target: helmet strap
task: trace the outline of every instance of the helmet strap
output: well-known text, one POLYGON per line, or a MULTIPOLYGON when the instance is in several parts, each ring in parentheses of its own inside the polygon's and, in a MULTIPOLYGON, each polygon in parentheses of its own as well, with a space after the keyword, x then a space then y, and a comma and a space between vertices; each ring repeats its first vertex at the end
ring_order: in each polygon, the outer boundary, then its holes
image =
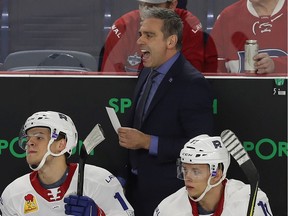
POLYGON ((198 202, 203 199, 203 198, 206 194, 209 191, 214 187, 215 187, 221 183, 226 177, 225 175, 222 175, 221 179, 215 184, 211 185, 210 183, 212 176, 211 174, 209 178, 207 181, 207 185, 203 193, 196 199, 195 199, 189 195, 188 195, 190 199, 194 201, 194 202, 198 202))
POLYGON ((56 139, 51 138, 49 142, 47 147, 47 151, 43 157, 39 165, 35 168, 33 167, 29 164, 30 169, 34 170, 32 171, 37 171, 41 169, 45 163, 48 156, 50 155, 55 156, 59 156, 65 153, 66 152, 61 151, 59 154, 55 154, 50 151, 50 147, 55 140, 56 139))
POLYGON ((34 168, 29 164, 30 169, 34 170, 32 171, 37 171, 41 169, 43 166, 46 160, 46 158, 51 154, 47 151, 43 157, 39 165, 35 168, 34 168))

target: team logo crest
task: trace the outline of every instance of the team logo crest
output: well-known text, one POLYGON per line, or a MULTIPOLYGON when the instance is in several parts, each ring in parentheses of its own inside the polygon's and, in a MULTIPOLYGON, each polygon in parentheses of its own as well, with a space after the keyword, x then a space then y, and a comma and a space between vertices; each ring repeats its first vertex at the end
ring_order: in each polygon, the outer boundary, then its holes
POLYGON ((33 212, 38 211, 38 206, 37 202, 36 197, 31 194, 27 194, 24 198, 25 201, 24 206, 24 214, 27 214, 33 212))
POLYGON ((131 66, 135 66, 141 63, 141 58, 142 57, 138 56, 137 51, 134 55, 128 56, 127 60, 131 66))

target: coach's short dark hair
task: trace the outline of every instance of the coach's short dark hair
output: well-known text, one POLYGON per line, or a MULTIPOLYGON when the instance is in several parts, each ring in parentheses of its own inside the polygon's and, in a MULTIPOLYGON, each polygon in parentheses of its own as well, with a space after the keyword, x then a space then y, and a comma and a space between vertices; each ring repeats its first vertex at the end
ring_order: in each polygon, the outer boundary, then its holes
POLYGON ((178 39, 176 46, 177 50, 181 50, 182 46, 183 28, 183 23, 180 17, 173 10, 165 8, 156 7, 152 7, 150 8, 145 8, 142 13, 141 16, 142 19, 153 18, 160 19, 164 21, 164 24, 162 29, 160 30, 164 33, 164 38, 167 38, 172 35, 177 35, 178 39))

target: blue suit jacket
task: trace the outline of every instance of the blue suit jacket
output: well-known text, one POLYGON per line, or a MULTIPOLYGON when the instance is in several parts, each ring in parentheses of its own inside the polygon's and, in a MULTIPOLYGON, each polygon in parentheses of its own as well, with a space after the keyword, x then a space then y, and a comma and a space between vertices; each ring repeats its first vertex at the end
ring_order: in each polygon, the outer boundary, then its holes
MULTIPOLYGON (((179 157, 180 151, 188 140, 200 134, 207 134, 212 135, 213 131, 213 123, 212 104, 213 98, 209 83, 199 71, 197 71, 181 54, 163 79, 156 92, 147 111, 141 127, 139 130, 150 135, 154 135, 159 137, 158 148, 158 156, 149 155, 149 151, 144 149, 136 150, 129 150, 130 156, 130 160, 132 167, 137 168, 138 174, 138 198, 140 202, 146 203, 142 210, 147 212, 142 215, 152 215, 153 210, 159 203, 163 199, 184 185, 182 181, 178 180, 176 176, 176 161, 179 157)), ((133 118, 137 101, 143 85, 151 68, 144 68, 139 75, 135 90, 134 99, 131 112, 130 126, 133 126, 133 118)))

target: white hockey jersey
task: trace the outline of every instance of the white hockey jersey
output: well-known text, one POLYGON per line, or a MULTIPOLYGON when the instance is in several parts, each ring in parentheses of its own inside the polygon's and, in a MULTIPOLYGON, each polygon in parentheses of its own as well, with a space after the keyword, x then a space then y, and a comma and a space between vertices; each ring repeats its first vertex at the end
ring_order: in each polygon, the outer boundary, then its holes
MULTIPOLYGON (((250 189, 250 185, 244 184, 243 182, 236 180, 232 179, 227 181, 224 193, 224 201, 222 213, 219 215, 224 216, 242 216, 246 215, 249 199, 250 189)), ((171 216, 169 215, 178 216, 197 216, 192 214, 192 209, 185 186, 163 200, 154 211, 154 216, 171 216)), ((257 196, 257 200, 255 206, 254 216, 272 216, 272 214, 268 199, 265 193, 259 189, 257 196)), ((198 216, 204 216, 203 214, 198 216)))
MULTIPOLYGON (((45 189, 41 186, 37 176, 37 172, 33 172, 25 175, 15 180, 7 186, 2 194, 0 208, 2 212, 2 216, 59 216, 65 215, 64 198, 72 194, 76 194, 77 190, 77 185, 78 173, 77 164, 69 164, 69 173, 64 183, 59 187, 51 189, 45 189)), ((122 187, 116 177, 106 170, 102 168, 86 164, 85 167, 84 181, 83 194, 93 199, 98 206, 105 212, 106 216, 121 216, 134 215, 134 211, 132 207, 125 198, 122 187)))

